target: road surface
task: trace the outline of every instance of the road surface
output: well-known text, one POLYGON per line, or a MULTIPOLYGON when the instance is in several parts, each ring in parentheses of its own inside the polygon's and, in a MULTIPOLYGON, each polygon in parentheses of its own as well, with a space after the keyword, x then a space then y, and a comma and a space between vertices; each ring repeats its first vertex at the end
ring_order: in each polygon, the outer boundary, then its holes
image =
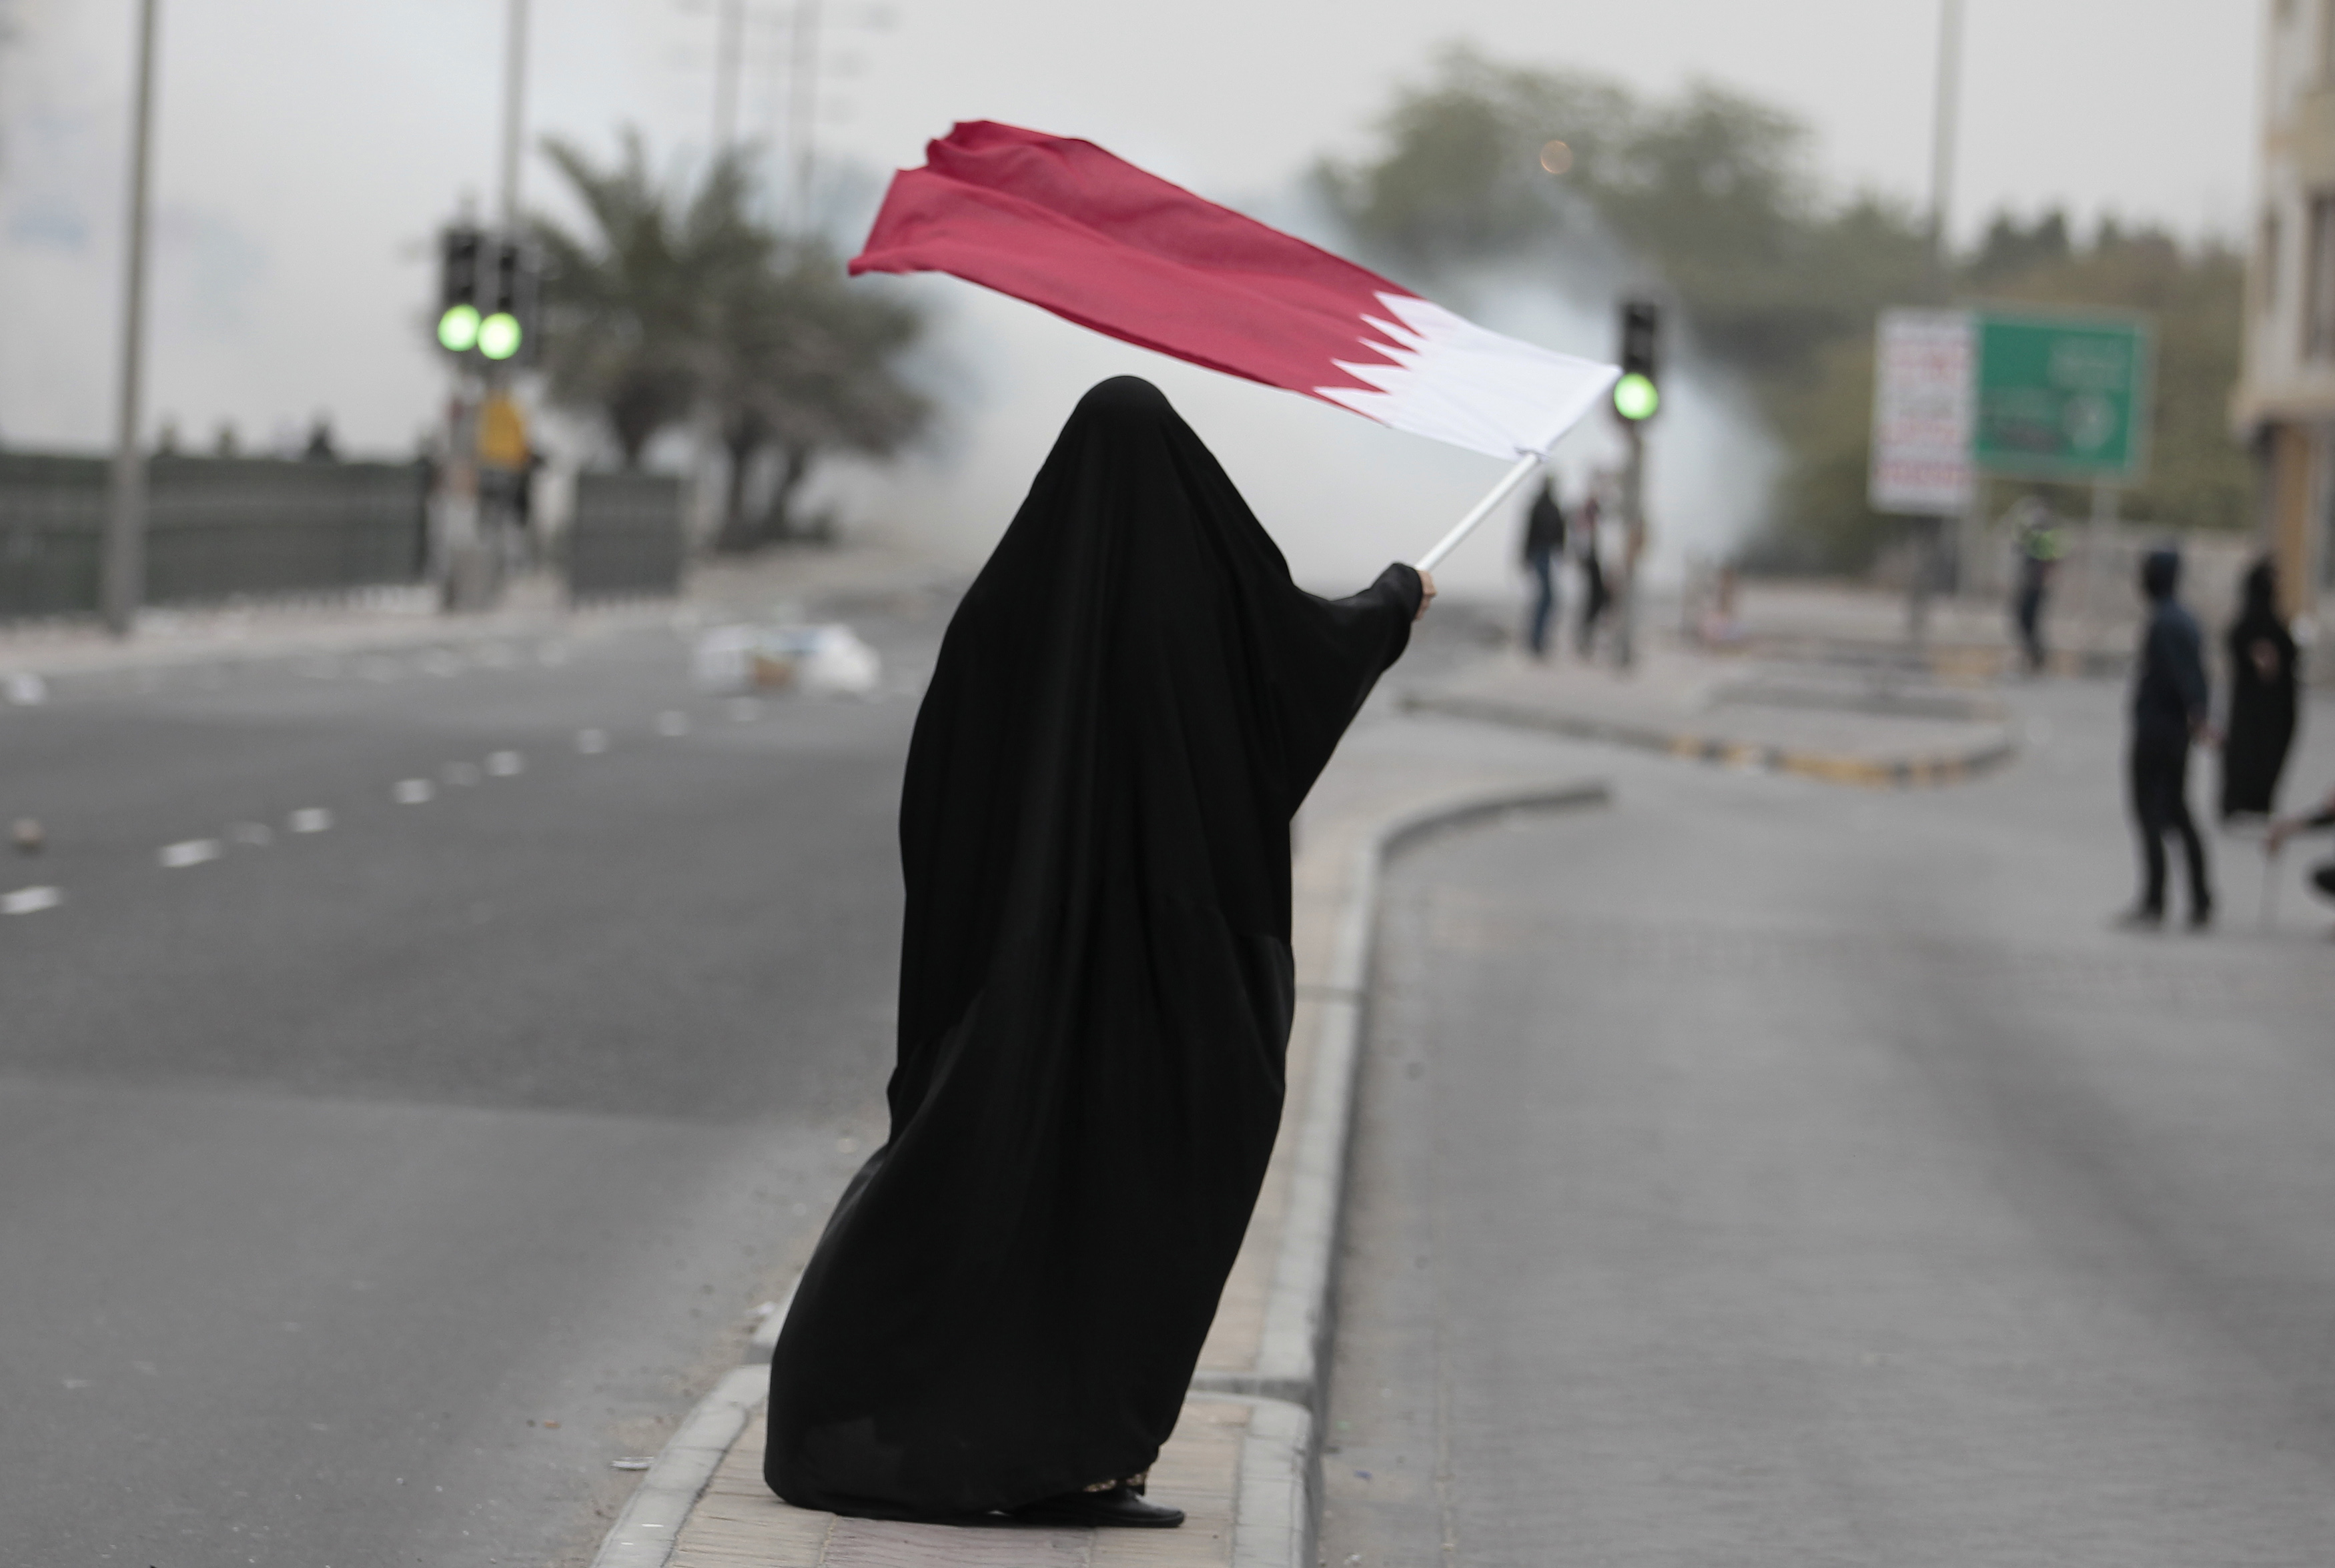
MULTIPOLYGON (((2031 746, 2010 770, 1966 787, 1886 795, 1574 748, 1616 790, 1611 809, 1457 834, 1415 849, 1390 877, 1363 1093, 1325 1459, 1325 1563, 1484 1568, 2316 1568, 2335 1558, 2335 912, 2302 892, 2301 866, 2335 851, 2324 837, 2289 852, 2275 928, 2263 930, 2258 847, 2217 840, 2224 922, 2210 936, 2123 934, 2107 918, 2131 897, 2132 852, 2120 810, 2117 686, 2071 681, 2018 693, 2031 746)), ((2335 783, 2335 702, 2314 703, 2291 799, 2335 783)))
POLYGON ((37 858, 0 854, 0 893, 57 887, 63 901, 0 920, 0 1563, 322 1566, 543 1564, 589 1557, 609 1502, 633 1483, 611 1459, 652 1452, 810 1234, 871 1137, 890 1045, 897 888, 893 823, 900 758, 944 605, 861 627, 891 655, 892 690, 867 702, 783 697, 741 705, 692 691, 683 638, 657 630, 63 682, 45 705, 0 708, 0 818, 39 818, 51 842, 37 858))

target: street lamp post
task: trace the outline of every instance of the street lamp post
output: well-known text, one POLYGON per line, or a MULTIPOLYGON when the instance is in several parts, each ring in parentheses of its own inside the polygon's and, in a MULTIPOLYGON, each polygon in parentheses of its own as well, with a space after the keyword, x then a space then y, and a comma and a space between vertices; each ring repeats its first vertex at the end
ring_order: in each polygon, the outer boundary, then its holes
MULTIPOLYGON (((1963 0, 1940 0, 1940 26, 1934 96, 1929 228, 1932 290, 1939 304, 1946 303, 1952 292, 1950 227, 1959 105, 1963 0)), ((1909 565, 1907 615, 1909 639, 1918 651, 1926 644, 1932 593, 1940 584, 1943 542, 1950 519, 1945 517, 1917 517, 1912 519, 1914 550, 1909 565)), ((1974 480, 1972 497, 1962 520, 1955 555, 1958 570, 1976 555, 1973 521, 1982 504, 1974 480)))
POLYGON ((507 28, 502 136, 499 174, 499 216, 504 233, 516 236, 518 224, 518 196, 521 174, 525 113, 525 88, 528 0, 509 0, 507 28))
POLYGON ((156 34, 159 0, 140 0, 121 327, 118 421, 102 583, 102 608, 108 629, 118 637, 131 634, 144 595, 147 473, 140 440, 143 356, 156 34))
POLYGON ((744 42, 744 0, 717 0, 717 35, 715 52, 713 149, 717 158, 729 151, 736 141, 740 75, 744 42))

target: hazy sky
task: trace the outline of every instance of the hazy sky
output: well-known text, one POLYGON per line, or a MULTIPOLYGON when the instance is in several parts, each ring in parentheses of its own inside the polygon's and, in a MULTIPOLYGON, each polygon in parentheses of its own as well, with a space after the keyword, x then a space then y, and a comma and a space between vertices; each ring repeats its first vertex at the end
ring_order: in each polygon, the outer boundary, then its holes
MULTIPOLYGON (((1090 138, 1208 194, 1241 200, 1282 191, 1314 156, 1367 151, 1372 118, 1443 41, 1461 39, 1516 63, 1597 69, 1656 92, 1702 75, 1778 102, 1807 119, 1820 169, 1838 188, 1868 183, 1919 199, 1926 189, 1938 0, 1630 0, 1618 4, 1445 0, 1436 5, 1212 0, 1138 5, 1084 0, 890 1, 891 25, 869 28, 870 5, 829 1, 827 146, 876 169, 920 161, 922 141, 958 118, 997 118, 1090 138)), ((421 333, 431 283, 426 238, 466 189, 491 200, 504 0, 164 0, 152 409, 199 442, 228 418, 250 442, 327 408, 358 446, 405 450, 443 389, 421 333)), ((2260 7, 2253 0, 1970 0, 1956 218, 1965 235, 1994 208, 2052 205, 2241 234, 2249 197, 2260 7)), ((132 0, 0 0, 16 38, 0 57, 0 432, 11 443, 96 445, 109 429, 132 0)), ((708 0, 535 0, 529 124, 607 148, 618 125, 638 123, 658 150, 701 150, 708 137, 714 13, 708 0)), ((742 121, 751 131, 777 106, 773 53, 783 8, 755 5, 742 121)))

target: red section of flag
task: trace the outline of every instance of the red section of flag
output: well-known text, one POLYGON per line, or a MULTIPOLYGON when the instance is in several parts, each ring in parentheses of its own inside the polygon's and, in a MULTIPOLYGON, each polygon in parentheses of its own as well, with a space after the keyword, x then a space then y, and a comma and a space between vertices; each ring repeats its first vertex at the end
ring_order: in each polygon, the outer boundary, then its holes
POLYGON ((1416 296, 1363 268, 1150 175, 1085 140, 1055 137, 990 121, 969 121, 927 145, 927 165, 896 173, 862 253, 849 264, 850 273, 942 271, 1024 300, 1093 330, 1231 374, 1313 396, 1324 387, 1367 390, 1334 362, 1390 363, 1364 316, 1387 316, 1380 295, 1416 296))

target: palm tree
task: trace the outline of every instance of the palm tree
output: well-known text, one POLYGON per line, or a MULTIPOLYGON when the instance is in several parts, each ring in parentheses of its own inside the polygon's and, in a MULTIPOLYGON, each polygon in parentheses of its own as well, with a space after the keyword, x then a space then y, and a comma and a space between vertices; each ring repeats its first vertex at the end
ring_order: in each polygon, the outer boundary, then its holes
POLYGON ((889 455, 923 428, 930 405, 898 376, 896 362, 921 332, 921 318, 878 282, 851 284, 834 253, 820 241, 787 237, 754 215, 764 205, 752 158, 736 150, 716 158, 693 192, 659 186, 638 133, 627 132, 618 161, 602 168, 570 142, 548 140, 546 151, 576 190, 596 232, 581 237, 542 218, 534 226, 547 259, 547 357, 555 401, 600 413, 613 431, 630 467, 657 431, 702 411, 710 416, 730 456, 729 493, 716 547, 739 551, 803 532, 791 510, 801 483, 822 451, 889 455), (746 514, 746 480, 761 452, 775 446, 780 467, 774 495, 758 517, 746 514))
POLYGON ((838 256, 818 240, 783 243, 771 265, 743 280, 725 320, 715 397, 732 461, 732 504, 717 545, 724 549, 748 549, 805 531, 793 513, 794 499, 817 457, 830 450, 888 456, 918 433, 930 415, 930 403, 900 378, 895 363, 921 331, 921 318, 896 296, 848 280, 838 256), (780 466, 777 484, 760 517, 744 512, 742 481, 749 463, 765 448, 775 448, 780 466))
POLYGON ((554 402, 601 413, 615 435, 627 468, 638 466, 645 446, 659 431, 687 418, 706 391, 717 328, 708 308, 726 276, 750 275, 766 265, 772 239, 744 217, 749 171, 734 153, 716 160, 695 194, 682 198, 655 180, 638 132, 627 131, 619 160, 602 168, 571 141, 547 140, 546 153, 567 178, 592 221, 590 236, 573 234, 551 218, 537 217, 532 227, 546 260, 546 358, 554 402))

